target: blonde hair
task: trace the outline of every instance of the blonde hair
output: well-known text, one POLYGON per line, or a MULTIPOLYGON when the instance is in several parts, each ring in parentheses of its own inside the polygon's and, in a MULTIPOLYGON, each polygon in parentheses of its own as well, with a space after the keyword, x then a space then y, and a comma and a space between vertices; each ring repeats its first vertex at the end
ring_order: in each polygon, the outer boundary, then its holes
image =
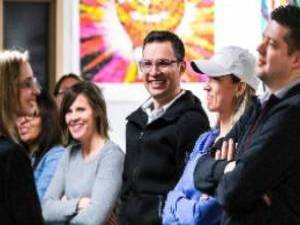
POLYGON ((17 50, 6 50, 0 52, 0 134, 8 137, 17 142, 17 134, 15 126, 15 120, 17 116, 17 112, 19 109, 19 96, 18 79, 20 75, 21 65, 29 60, 28 52, 21 52, 17 50))
POLYGON ((236 96, 234 110, 232 116, 232 121, 231 119, 232 126, 238 121, 241 116, 245 111, 245 110, 250 104, 252 100, 251 101, 251 97, 255 95, 255 90, 247 84, 246 83, 246 87, 242 95, 241 95, 237 97, 236 96))
MULTIPOLYGON (((251 101, 251 97, 255 95, 256 90, 251 87, 251 86, 244 82, 245 86, 245 89, 242 94, 233 99, 234 108, 233 109, 231 116, 231 129, 237 121, 238 121, 241 116, 245 111, 245 110, 250 104, 252 100, 251 101)), ((236 84, 238 84, 242 82, 239 78, 234 75, 230 75, 233 83, 236 84)), ((217 118, 216 128, 217 127, 219 127, 220 123, 219 118, 217 118)))

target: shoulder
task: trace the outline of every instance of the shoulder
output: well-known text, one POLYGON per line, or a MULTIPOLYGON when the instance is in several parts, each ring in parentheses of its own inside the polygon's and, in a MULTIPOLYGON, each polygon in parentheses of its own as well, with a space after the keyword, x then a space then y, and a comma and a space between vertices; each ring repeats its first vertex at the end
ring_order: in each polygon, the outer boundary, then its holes
POLYGON ((55 146, 49 149, 47 153, 44 156, 42 160, 48 161, 49 160, 57 159, 61 158, 61 157, 65 151, 65 148, 63 146, 59 145, 58 145, 56 146, 55 146))
POLYGON ((11 153, 21 148, 22 148, 22 147, 11 140, 3 136, 0 136, 0 154, 11 153))
POLYGON ((0 157, 2 158, 6 158, 8 157, 15 160, 22 160, 25 158, 27 159, 25 160, 30 160, 26 151, 24 147, 21 145, 14 142, 8 138, 1 136, 0 139, 0 157))
POLYGON ((104 155, 114 155, 119 156, 121 157, 125 155, 123 150, 121 149, 119 145, 118 145, 114 142, 110 140, 105 144, 103 151, 104 155))
POLYGON ((63 146, 59 145, 55 146, 49 149, 49 150, 46 154, 45 156, 58 155, 60 155, 64 153, 65 149, 63 146))
POLYGON ((181 117, 188 117, 192 119, 194 118, 197 120, 204 120, 208 121, 208 118, 205 111, 204 110, 199 99, 190 91, 186 90, 184 94, 179 98, 174 103, 170 108, 170 113, 172 113, 176 114, 181 117))

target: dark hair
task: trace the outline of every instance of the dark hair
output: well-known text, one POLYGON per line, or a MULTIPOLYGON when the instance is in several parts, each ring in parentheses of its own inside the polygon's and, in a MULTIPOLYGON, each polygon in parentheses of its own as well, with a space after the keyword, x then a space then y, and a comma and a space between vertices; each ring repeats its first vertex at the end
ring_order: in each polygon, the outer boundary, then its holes
POLYGON ((94 84, 88 81, 81 81, 70 88, 66 93, 63 99, 61 110, 60 118, 62 126, 65 131, 67 130, 67 125, 65 121, 65 117, 69 109, 73 103, 79 95, 83 95, 87 98, 88 102, 93 110, 93 113, 95 117, 96 125, 97 130, 99 134, 108 139, 108 128, 109 128, 107 115, 106 104, 102 93, 100 89, 94 84))
POLYGON ((53 95, 56 97, 58 95, 59 91, 60 88, 62 83, 63 83, 63 81, 69 78, 75 79, 76 80, 81 81, 81 78, 77 75, 73 73, 68 73, 70 74, 66 74, 61 77, 56 83, 56 84, 54 88, 53 95))
POLYGON ((37 103, 39 110, 41 121, 41 131, 38 137, 38 141, 37 143, 38 149, 35 154, 35 161, 33 167, 34 167, 38 164, 40 160, 53 146, 62 144, 62 130, 59 121, 59 115, 57 107, 55 101, 51 95, 47 91, 43 91, 37 98, 37 103))
POLYGON ((288 5, 284 6, 280 6, 272 11, 271 15, 271 19, 275 21, 281 25, 288 28, 289 30, 288 34, 286 35, 285 39, 288 45, 288 53, 290 54, 296 51, 300 50, 300 8, 296 6, 291 5, 288 5))
POLYGON ((144 39, 143 44, 143 50, 148 43, 159 42, 170 42, 172 46, 175 56, 178 61, 183 61, 185 56, 185 50, 184 45, 181 39, 175 34, 169 31, 163 31, 155 30, 157 31, 152 31, 149 33, 147 35, 144 39))

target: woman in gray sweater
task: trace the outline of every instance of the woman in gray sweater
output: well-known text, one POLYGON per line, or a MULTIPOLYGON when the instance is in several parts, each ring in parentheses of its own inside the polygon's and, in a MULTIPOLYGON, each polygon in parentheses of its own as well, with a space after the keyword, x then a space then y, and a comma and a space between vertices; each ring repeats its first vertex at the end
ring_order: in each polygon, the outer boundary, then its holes
POLYGON ((43 215, 46 223, 57 224, 100 225, 106 223, 113 209, 121 187, 123 167, 124 154, 120 147, 108 139, 108 123, 105 102, 101 92, 95 85, 89 82, 80 82, 71 88, 66 94, 63 101, 61 115, 63 127, 68 129, 68 133, 79 143, 71 146, 66 151, 59 165, 47 192, 42 205, 43 215))

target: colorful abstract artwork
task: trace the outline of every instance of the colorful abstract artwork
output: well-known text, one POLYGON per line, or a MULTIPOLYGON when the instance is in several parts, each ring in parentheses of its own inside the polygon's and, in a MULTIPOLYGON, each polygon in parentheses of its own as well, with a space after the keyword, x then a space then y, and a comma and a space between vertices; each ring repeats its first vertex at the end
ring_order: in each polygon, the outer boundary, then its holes
MULTIPOLYGON (((204 58, 208 58, 213 54, 214 48, 214 0, 80 0, 80 54, 82 77, 101 83, 105 82, 112 83, 126 83, 141 82, 141 77, 137 65, 137 61, 140 60, 142 53, 141 44, 143 39, 148 32, 155 29, 172 31, 178 34, 185 43, 187 60, 204 58)), ((183 81, 190 82, 201 81, 206 78, 195 74, 189 67, 182 78, 183 81)))
POLYGON ((288 4, 300 6, 300 0, 261 0, 262 20, 262 30, 264 31, 266 27, 267 23, 269 19, 270 13, 277 7, 281 5, 285 5, 288 4))

